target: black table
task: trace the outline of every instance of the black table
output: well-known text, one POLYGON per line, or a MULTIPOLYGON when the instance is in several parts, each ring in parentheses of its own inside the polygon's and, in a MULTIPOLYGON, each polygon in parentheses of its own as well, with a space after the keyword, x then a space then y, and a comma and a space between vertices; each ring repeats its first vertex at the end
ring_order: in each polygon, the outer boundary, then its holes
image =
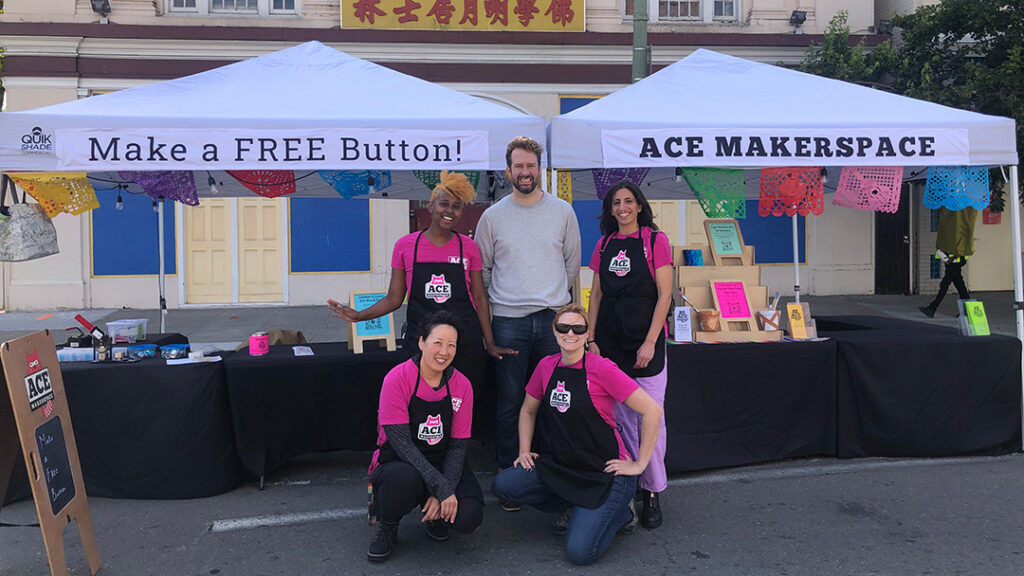
POLYGON ((797 342, 668 345, 669 378, 665 402, 667 437, 666 465, 669 473, 748 464, 813 455, 835 455, 836 437, 835 384, 836 345, 833 341, 797 342))
MULTIPOLYGON (((838 342, 837 378, 838 456, 843 458, 868 456, 907 456, 924 457, 1008 453, 1021 448, 1021 342, 1016 338, 1005 336, 964 337, 952 328, 910 322, 911 326, 890 325, 878 328, 848 329, 825 333, 838 342)), ((852 323, 873 325, 870 320, 852 323)))
POLYGON ((345 343, 310 343, 314 356, 294 356, 291 346, 272 346, 268 355, 251 357, 246 350, 225 355, 224 362, 230 408, 239 455, 247 478, 257 479, 296 456, 311 452, 343 449, 368 450, 375 448, 377 412, 381 384, 387 372, 406 357, 404 351, 389 352, 368 346, 363 354, 357 355, 348 350, 345 343))
POLYGON ((222 362, 167 366, 164 359, 154 358, 132 363, 62 363, 61 369, 78 447, 86 490, 89 495, 128 498, 192 498, 216 495, 231 489, 240 482, 240 470, 231 425, 222 362))

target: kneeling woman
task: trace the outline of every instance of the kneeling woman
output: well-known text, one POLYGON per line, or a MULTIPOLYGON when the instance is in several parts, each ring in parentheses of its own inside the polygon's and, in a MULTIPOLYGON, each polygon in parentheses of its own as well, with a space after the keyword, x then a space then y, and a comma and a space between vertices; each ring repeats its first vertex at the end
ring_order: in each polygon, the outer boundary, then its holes
POLYGON ((573 508, 565 540, 569 559, 576 564, 588 564, 597 560, 610 545, 617 531, 633 522, 634 514, 631 506, 637 479, 650 461, 657 439, 662 410, 655 401, 611 361, 585 351, 590 332, 586 312, 580 305, 570 304, 556 312, 553 328, 561 353, 542 358, 529 381, 519 419, 519 455, 512 467, 501 471, 492 482, 492 491, 499 500, 530 505, 542 511, 558 513, 573 508), (642 416, 638 460, 632 461, 617 430, 613 407, 620 401, 642 416), (530 452, 537 417, 545 428, 552 449, 549 454, 530 452))
POLYGON ((398 522, 405 515, 419 505, 429 538, 438 541, 447 540, 449 527, 460 533, 471 533, 481 524, 483 500, 481 488, 466 462, 466 450, 471 431, 473 403, 472 386, 465 376, 450 366, 455 356, 458 343, 457 319, 443 312, 429 317, 423 324, 418 344, 420 353, 392 369, 385 377, 380 396, 378 419, 378 446, 369 469, 379 527, 367 553, 369 561, 383 561, 390 555, 397 543, 398 522))

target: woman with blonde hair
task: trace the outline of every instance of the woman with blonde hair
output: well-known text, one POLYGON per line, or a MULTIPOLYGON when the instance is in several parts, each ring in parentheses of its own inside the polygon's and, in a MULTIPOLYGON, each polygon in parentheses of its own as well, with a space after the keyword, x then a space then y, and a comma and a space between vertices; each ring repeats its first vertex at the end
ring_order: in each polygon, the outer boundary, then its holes
POLYGON ((619 531, 632 531, 635 517, 632 505, 637 479, 650 462, 658 437, 662 408, 612 361, 585 350, 591 333, 586 311, 579 304, 569 304, 556 312, 552 328, 561 352, 540 360, 527 385, 519 417, 519 455, 512 467, 501 470, 492 481, 491 491, 499 500, 515 504, 528 504, 544 512, 572 514, 565 529, 567 555, 574 564, 587 564, 597 561, 608 548, 619 531), (641 416, 639 451, 635 458, 630 455, 619 432, 614 407, 621 402, 641 416), (549 450, 533 452, 534 430, 538 419, 546 429, 549 450))
POLYGON ((455 358, 455 367, 466 376, 474 386, 481 386, 487 366, 485 352, 496 358, 515 352, 495 345, 490 322, 490 312, 483 284, 481 257, 478 246, 472 239, 453 230, 463 211, 476 197, 476 190, 464 174, 445 170, 432 192, 429 207, 431 222, 427 229, 404 236, 395 243, 392 256, 392 275, 386 296, 365 310, 357 311, 332 299, 327 302, 333 315, 349 322, 359 322, 383 316, 399 308, 408 293, 407 325, 404 347, 412 354, 418 350, 421 323, 434 312, 447 311, 461 321, 458 353, 455 358))

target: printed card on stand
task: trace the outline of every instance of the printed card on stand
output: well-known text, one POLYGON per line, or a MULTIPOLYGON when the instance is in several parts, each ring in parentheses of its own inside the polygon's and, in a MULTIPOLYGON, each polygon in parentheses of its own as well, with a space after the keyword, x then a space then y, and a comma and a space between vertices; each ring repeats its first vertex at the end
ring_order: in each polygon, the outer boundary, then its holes
POLYGON ((678 342, 693 342, 692 307, 684 305, 682 306, 676 306, 674 310, 674 340, 678 342))

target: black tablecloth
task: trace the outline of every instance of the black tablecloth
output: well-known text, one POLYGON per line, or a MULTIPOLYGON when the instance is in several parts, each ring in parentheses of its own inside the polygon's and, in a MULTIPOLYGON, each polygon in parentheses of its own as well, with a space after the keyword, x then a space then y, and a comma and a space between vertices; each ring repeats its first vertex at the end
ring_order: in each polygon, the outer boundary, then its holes
POLYGON ((61 367, 87 494, 97 496, 136 498, 192 498, 216 495, 232 488, 240 482, 240 470, 232 432, 222 362, 167 366, 163 359, 155 358, 132 363, 63 363, 61 367))
POLYGON ((381 385, 386 372, 407 356, 401 351, 371 350, 369 346, 363 354, 357 355, 349 351, 345 343, 310 343, 314 356, 294 356, 291 346, 272 346, 268 355, 252 357, 245 351, 228 354, 224 359, 231 413, 239 454, 248 478, 260 477, 296 456, 310 452, 343 449, 368 450, 375 447, 377 410, 381 385))
POLYGON ((1007 336, 964 337, 951 328, 920 324, 918 329, 847 330, 828 334, 838 343, 837 386, 838 410, 838 457, 875 456, 942 456, 1005 453, 1021 449, 1021 341, 1007 336))
POLYGON ((665 402, 667 437, 666 465, 669 473, 748 464, 803 456, 835 454, 836 413, 835 380, 836 346, 832 341, 802 342, 668 345, 669 378, 665 402))

